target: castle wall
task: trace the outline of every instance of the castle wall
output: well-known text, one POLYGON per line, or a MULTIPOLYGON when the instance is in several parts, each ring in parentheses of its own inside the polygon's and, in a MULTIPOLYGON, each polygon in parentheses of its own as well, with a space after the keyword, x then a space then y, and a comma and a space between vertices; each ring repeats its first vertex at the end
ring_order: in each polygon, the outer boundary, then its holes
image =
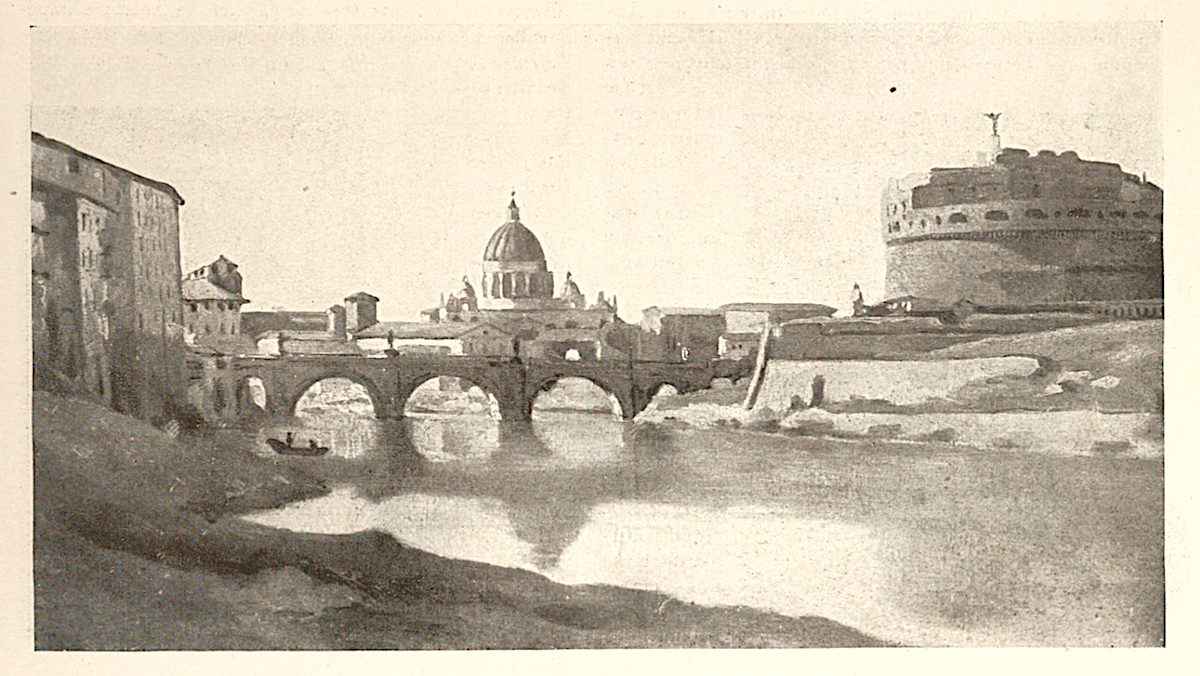
POLYGON ((1130 183, 1129 200, 1071 199, 995 200, 920 209, 911 208, 906 191, 895 191, 885 201, 883 218, 887 253, 886 294, 890 297, 910 295, 953 302, 964 298, 982 304, 1162 299, 1162 192, 1146 184, 1130 183))
POLYGON ((1021 304, 1056 302, 1154 299, 1163 297, 1162 256, 1161 240, 1153 236, 1141 237, 1117 231, 1000 231, 967 238, 923 239, 890 244, 887 249, 886 293, 890 298, 908 295, 952 301, 967 299, 978 304, 1021 304))

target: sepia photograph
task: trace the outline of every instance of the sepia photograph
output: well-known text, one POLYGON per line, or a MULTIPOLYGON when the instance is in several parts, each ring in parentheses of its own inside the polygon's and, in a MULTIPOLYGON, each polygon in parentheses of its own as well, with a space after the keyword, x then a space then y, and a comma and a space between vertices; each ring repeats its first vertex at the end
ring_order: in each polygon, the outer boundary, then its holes
POLYGON ((1165 179, 1163 25, 1160 21, 966 22, 540 23, 48 24, 29 27, 29 338, 32 487, 32 646, 35 651, 271 651, 715 648, 1164 648, 1167 638, 1164 338, 1164 192, 1185 189, 1165 179))

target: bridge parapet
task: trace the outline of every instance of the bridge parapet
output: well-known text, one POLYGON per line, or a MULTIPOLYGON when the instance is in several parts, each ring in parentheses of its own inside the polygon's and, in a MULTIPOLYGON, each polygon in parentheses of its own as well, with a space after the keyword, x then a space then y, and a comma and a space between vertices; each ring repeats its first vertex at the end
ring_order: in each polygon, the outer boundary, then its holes
POLYGON ((403 417, 405 404, 415 389, 430 379, 443 376, 457 377, 479 386, 497 399, 503 419, 525 421, 531 418, 533 402, 537 395, 563 378, 574 377, 587 379, 616 397, 621 405, 623 417, 631 419, 645 408, 660 387, 671 384, 681 394, 707 388, 714 377, 734 377, 750 370, 738 362, 679 363, 673 362, 571 361, 555 359, 522 359, 515 357, 486 357, 462 355, 395 355, 383 358, 354 355, 284 355, 234 357, 231 363, 240 382, 255 376, 261 380, 267 395, 267 411, 274 415, 292 415, 300 398, 314 383, 331 378, 345 378, 363 386, 369 394, 377 416, 384 418, 403 417))

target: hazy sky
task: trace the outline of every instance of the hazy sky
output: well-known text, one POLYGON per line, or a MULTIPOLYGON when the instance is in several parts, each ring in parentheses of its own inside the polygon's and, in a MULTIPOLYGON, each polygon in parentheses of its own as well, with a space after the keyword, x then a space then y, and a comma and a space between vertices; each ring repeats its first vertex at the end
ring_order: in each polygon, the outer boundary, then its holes
POLYGON ((523 220, 540 238, 558 282, 571 271, 590 299, 598 289, 619 296, 622 316, 633 321, 648 304, 711 305, 740 300, 804 300, 846 306, 855 281, 870 299, 882 294, 883 254, 879 222, 880 196, 888 177, 973 162, 991 130, 982 112, 1000 111, 1004 146, 1077 151, 1083 158, 1112 161, 1163 186, 1161 44, 1158 24, 758 25, 706 26, 529 26, 38 28, 33 31, 33 129, 111 162, 175 186, 187 201, 180 213, 184 271, 225 255, 241 265, 249 309, 322 309, 361 289, 380 296, 383 319, 413 318, 466 273, 477 285, 483 245, 505 218, 509 192, 516 188, 523 220))

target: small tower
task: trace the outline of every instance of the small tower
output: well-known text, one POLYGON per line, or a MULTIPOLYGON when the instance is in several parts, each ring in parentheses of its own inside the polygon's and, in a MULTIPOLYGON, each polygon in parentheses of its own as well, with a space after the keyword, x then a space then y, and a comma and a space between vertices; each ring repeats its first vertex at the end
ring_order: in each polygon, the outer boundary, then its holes
POLYGON ((377 305, 379 298, 364 292, 359 292, 345 299, 345 313, 346 329, 349 333, 353 334, 377 323, 377 305))

